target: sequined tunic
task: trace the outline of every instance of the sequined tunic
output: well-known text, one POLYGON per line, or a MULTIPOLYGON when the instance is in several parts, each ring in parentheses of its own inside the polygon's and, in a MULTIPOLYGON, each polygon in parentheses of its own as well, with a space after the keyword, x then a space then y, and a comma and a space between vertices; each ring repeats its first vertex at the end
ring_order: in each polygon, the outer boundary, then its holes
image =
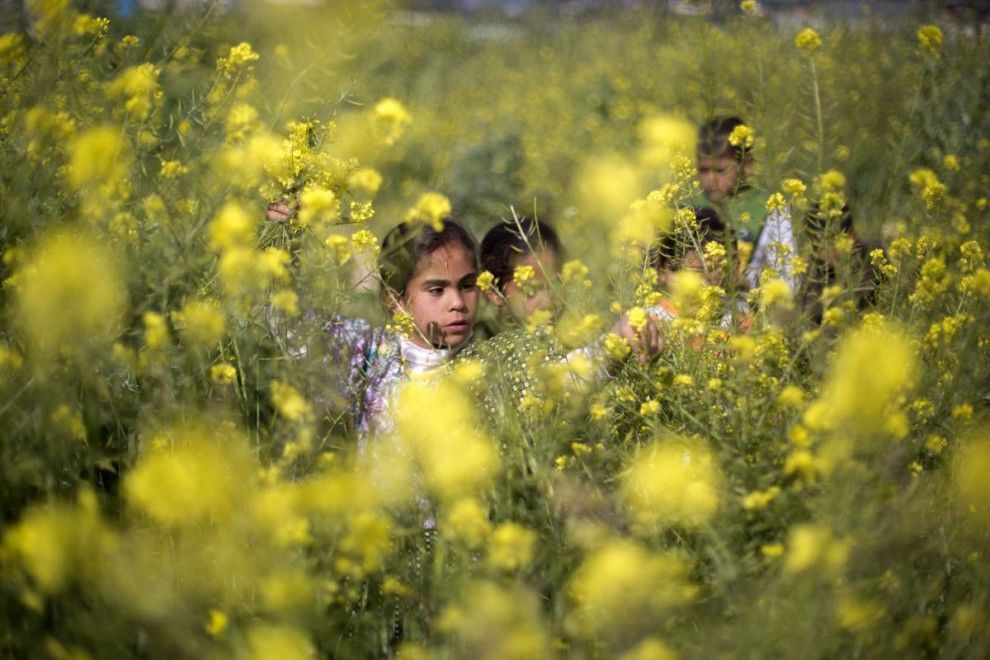
POLYGON ((323 327, 330 337, 333 356, 347 365, 345 389, 352 402, 351 410, 359 437, 359 449, 363 449, 368 438, 386 434, 393 429, 393 420, 390 408, 402 383, 411 375, 423 375, 439 370, 451 361, 460 349, 423 348, 385 328, 372 326, 364 320, 334 317, 323 327))

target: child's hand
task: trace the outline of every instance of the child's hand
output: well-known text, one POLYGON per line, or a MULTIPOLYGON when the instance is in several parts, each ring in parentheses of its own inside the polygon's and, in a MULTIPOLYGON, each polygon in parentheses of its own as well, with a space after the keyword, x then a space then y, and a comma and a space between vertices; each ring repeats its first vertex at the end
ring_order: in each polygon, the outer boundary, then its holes
POLYGON ((639 330, 633 327, 629 321, 627 314, 623 314, 613 327, 611 331, 629 341, 640 362, 645 362, 659 353, 664 347, 663 339, 657 325, 652 317, 647 317, 645 325, 639 330))
POLYGON ((280 201, 269 204, 266 210, 265 219, 272 222, 282 223, 288 221, 294 214, 293 209, 284 201, 280 201))

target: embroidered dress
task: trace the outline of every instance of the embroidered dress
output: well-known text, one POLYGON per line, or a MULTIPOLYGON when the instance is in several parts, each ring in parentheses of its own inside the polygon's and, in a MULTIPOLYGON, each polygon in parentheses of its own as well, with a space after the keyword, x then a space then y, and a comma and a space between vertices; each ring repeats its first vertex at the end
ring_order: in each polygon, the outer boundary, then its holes
POLYGON ((331 339, 331 353, 339 360, 347 364, 344 387, 351 402, 351 409, 359 439, 359 450, 364 451, 368 437, 377 437, 391 432, 394 423, 390 409, 394 402, 401 384, 411 377, 435 373, 447 365, 460 349, 442 349, 421 347, 385 328, 372 326, 365 320, 335 317, 323 327, 331 339))
MULTIPOLYGON (((608 375, 604 353, 598 345, 566 351, 549 332, 539 330, 534 333, 521 328, 503 331, 489 340, 474 344, 458 355, 458 359, 476 359, 485 366, 485 377, 471 388, 481 404, 488 424, 501 437, 511 437, 513 430, 532 431, 531 425, 538 427, 546 422, 541 411, 549 396, 544 385, 547 376, 553 371, 562 370, 564 374, 564 397, 605 380, 608 375)), ((500 448, 503 453, 508 449, 504 444, 500 448)))

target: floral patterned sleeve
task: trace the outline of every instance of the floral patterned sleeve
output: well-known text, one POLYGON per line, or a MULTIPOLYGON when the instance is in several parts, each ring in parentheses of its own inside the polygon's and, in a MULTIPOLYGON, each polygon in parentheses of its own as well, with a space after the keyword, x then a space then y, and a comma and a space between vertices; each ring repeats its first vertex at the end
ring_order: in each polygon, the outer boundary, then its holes
POLYGON ((328 350, 327 359, 338 366, 345 375, 345 389, 352 396, 358 396, 364 389, 367 365, 373 360, 377 342, 376 329, 364 320, 334 315, 323 327, 328 337, 328 350))

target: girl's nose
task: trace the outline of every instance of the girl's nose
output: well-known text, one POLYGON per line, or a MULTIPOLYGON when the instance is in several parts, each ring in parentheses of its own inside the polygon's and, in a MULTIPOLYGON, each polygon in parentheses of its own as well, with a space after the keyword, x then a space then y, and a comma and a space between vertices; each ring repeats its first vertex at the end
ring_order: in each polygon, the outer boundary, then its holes
POLYGON ((451 310, 458 311, 466 311, 467 307, 464 295, 461 291, 455 289, 452 293, 450 304, 451 310))

